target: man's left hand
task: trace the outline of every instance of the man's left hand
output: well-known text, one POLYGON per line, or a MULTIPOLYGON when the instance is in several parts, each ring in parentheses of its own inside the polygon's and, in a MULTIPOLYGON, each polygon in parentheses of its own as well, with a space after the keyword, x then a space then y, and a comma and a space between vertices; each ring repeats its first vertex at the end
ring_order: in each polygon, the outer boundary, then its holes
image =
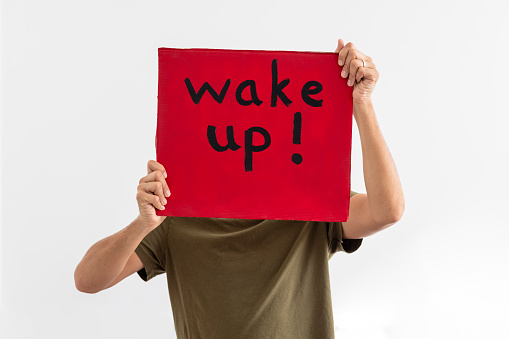
POLYGON ((362 53, 350 42, 345 45, 342 39, 339 39, 335 53, 338 53, 338 65, 343 66, 341 74, 343 78, 348 78, 347 86, 354 86, 353 94, 352 94, 354 103, 359 104, 365 103, 371 100, 371 94, 379 77, 379 73, 371 58, 362 53))

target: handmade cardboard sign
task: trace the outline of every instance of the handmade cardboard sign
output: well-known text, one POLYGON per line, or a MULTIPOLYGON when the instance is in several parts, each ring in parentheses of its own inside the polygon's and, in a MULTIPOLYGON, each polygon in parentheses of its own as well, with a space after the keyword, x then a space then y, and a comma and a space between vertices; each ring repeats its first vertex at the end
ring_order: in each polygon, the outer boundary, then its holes
POLYGON ((352 89, 341 76, 336 53, 159 48, 159 77, 156 146, 157 161, 165 167, 171 195, 164 210, 157 210, 157 215, 192 217, 333 221, 346 221, 348 217, 350 190, 350 160, 352 129, 352 89))

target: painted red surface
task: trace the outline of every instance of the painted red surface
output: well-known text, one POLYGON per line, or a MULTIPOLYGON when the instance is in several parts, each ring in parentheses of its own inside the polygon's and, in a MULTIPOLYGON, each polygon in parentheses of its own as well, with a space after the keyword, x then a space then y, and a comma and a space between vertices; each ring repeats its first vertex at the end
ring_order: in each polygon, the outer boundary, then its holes
POLYGON ((352 127, 352 89, 341 76, 335 53, 159 48, 159 63, 158 113, 156 139, 157 161, 164 165, 168 174, 167 181, 172 193, 164 211, 157 211, 158 215, 196 217, 332 221, 346 221, 348 217, 350 185, 350 162, 352 127), (235 146, 222 151, 216 150, 227 145, 227 126, 233 131, 235 146), (217 93, 216 100, 208 90, 199 98, 199 90, 206 81, 217 93), (215 150, 210 136, 218 138, 215 150))

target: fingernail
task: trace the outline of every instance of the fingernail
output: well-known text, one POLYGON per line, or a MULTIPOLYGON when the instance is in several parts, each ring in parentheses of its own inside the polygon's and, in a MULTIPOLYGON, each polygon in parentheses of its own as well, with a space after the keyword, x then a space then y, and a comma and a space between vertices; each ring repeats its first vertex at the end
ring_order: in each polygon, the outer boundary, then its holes
POLYGON ((160 209, 163 210, 166 208, 163 206, 161 206, 160 209))
POLYGON ((167 204, 167 200, 165 199, 163 199, 163 205, 167 204))
POLYGON ((167 175, 166 170, 163 174, 166 179, 167 177, 167 175))
POLYGON ((347 85, 350 86, 352 85, 352 81, 350 80, 348 80, 347 85))
POLYGON ((341 75, 344 79, 346 77, 346 73, 347 72, 343 71, 342 70, 341 75))
POLYGON ((343 66, 343 60, 339 59, 341 60, 338 60, 338 64, 341 66, 343 66))
POLYGON ((170 192, 168 189, 166 192, 166 197, 169 197, 171 193, 170 192))

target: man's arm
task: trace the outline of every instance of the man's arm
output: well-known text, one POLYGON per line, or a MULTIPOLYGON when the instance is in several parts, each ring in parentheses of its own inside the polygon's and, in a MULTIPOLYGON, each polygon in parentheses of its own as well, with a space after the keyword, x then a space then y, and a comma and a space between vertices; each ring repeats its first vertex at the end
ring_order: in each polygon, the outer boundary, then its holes
POLYGON ((96 293, 112 286, 129 275, 143 268, 141 261, 136 255, 134 251, 138 245, 148 233, 149 229, 140 224, 139 217, 130 224, 130 225, 118 232, 108 237, 101 240, 95 244, 88 250, 76 269, 74 275, 76 288, 81 292, 90 293, 96 293))
POLYGON ((358 51, 354 45, 350 43, 345 46, 340 38, 338 42, 338 64, 343 65, 342 76, 349 79, 348 86, 354 86, 353 99, 353 114, 357 124, 361 141, 363 160, 363 170, 366 189, 367 194, 356 194, 350 199, 349 219, 343 223, 343 237, 349 239, 364 238, 386 228, 400 220, 403 214, 405 206, 402 188, 396 168, 391 155, 383 137, 376 119, 371 98, 371 94, 379 75, 371 58, 358 51))
POLYGON ((138 217, 128 226, 122 230, 94 244, 86 253, 74 272, 75 286, 79 291, 89 293, 96 293, 114 285, 126 277, 143 268, 143 264, 135 251, 137 247, 144 238, 148 234, 161 224, 166 217, 156 215, 156 208, 163 210, 171 193, 165 179, 167 175, 163 166, 156 161, 150 160, 147 165, 148 174, 139 181, 136 197, 140 213, 138 217))

